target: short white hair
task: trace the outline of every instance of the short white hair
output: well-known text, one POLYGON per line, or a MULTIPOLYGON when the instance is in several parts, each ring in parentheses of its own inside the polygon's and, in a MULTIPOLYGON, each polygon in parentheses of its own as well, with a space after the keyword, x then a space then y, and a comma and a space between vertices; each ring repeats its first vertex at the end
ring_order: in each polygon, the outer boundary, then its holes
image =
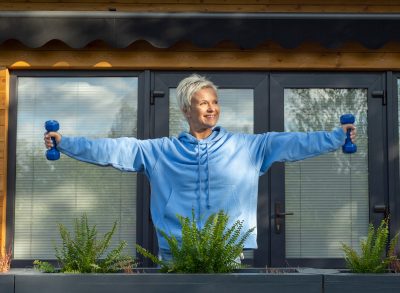
POLYGON ((212 88, 217 95, 217 86, 212 82, 205 77, 197 74, 193 74, 181 81, 178 86, 176 92, 176 96, 179 108, 184 114, 188 110, 191 104, 191 100, 196 92, 204 88, 212 88))

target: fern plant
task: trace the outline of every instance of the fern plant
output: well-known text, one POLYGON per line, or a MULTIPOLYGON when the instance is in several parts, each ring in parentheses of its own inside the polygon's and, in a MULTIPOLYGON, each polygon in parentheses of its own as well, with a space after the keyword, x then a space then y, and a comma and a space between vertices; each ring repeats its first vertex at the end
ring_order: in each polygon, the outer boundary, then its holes
POLYGON ((180 242, 175 236, 171 236, 160 230, 160 232, 167 242, 172 255, 172 261, 168 262, 162 261, 137 244, 137 251, 144 256, 149 258, 155 263, 161 266, 161 272, 188 273, 227 273, 242 267, 238 260, 243 250, 244 243, 251 233, 255 228, 250 229, 243 234, 241 232, 243 225, 243 221, 236 221, 231 227, 227 227, 229 217, 222 211, 212 215, 207 219, 203 228, 199 230, 193 209, 192 212, 192 218, 179 216, 178 218, 182 227, 182 238, 180 242))
MULTIPOLYGON (((117 222, 114 222, 112 229, 103 236, 103 239, 97 239, 97 230, 96 226, 90 227, 88 222, 87 215, 84 213, 80 219, 75 219, 73 236, 63 224, 59 224, 59 229, 62 242, 61 247, 55 247, 56 256, 61 268, 61 272, 68 273, 106 273, 117 272, 123 270, 128 270, 135 266, 134 259, 130 256, 122 253, 127 244, 125 241, 121 241, 118 246, 107 253, 112 237, 116 230, 117 222)), ((46 262, 36 262, 36 267, 40 270, 49 268, 46 262)))
POLYGON ((358 273, 383 273, 387 271, 391 262, 393 261, 394 255, 394 250, 397 243, 398 235, 392 238, 389 244, 389 250, 386 256, 386 250, 389 240, 389 234, 388 219, 384 219, 376 230, 372 224, 369 225, 367 238, 361 241, 361 251, 359 255, 353 248, 345 244, 342 244, 342 249, 345 254, 345 259, 347 266, 351 272, 358 273))

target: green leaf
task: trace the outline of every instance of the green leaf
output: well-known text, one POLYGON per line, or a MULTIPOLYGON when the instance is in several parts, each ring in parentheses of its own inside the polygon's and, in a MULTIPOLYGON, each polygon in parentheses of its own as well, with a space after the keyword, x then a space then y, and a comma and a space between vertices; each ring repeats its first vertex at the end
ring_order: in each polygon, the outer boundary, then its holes
POLYGON ((383 273, 387 271, 391 262, 396 258, 394 255, 394 250, 397 243, 398 235, 395 236, 390 242, 388 255, 386 255, 386 250, 389 238, 389 218, 382 220, 378 228, 376 228, 371 224, 369 225, 367 238, 360 243, 360 253, 358 254, 356 250, 347 245, 342 243, 342 249, 345 255, 345 259, 347 266, 352 272, 359 273, 383 273))
POLYGON ((61 271, 67 273, 88 273, 103 272, 101 273, 115 272, 134 267, 136 266, 133 257, 123 254, 123 250, 126 246, 126 242, 121 241, 118 246, 107 253, 113 236, 116 230, 117 222, 114 222, 112 229, 104 235, 102 239, 97 239, 97 230, 96 225, 91 227, 86 214, 83 214, 80 219, 74 219, 74 235, 72 235, 63 224, 59 224, 59 229, 62 242, 61 247, 55 247, 56 255, 57 259, 61 266, 61 271))
MULTIPOLYGON (((227 273, 233 271, 243 266, 237 260, 242 252, 244 243, 255 228, 250 229, 242 234, 243 222, 237 221, 229 226, 229 218, 222 210, 206 219, 206 220, 201 230, 198 226, 198 220, 196 219, 194 210, 192 209, 192 218, 176 215, 182 227, 182 238, 179 242, 174 235, 169 235, 163 231, 159 232, 166 240, 169 246, 172 256, 171 262, 162 263, 161 271, 171 273, 227 273)), ((138 252, 149 258, 154 262, 160 264, 158 259, 147 251, 137 246, 138 252)))

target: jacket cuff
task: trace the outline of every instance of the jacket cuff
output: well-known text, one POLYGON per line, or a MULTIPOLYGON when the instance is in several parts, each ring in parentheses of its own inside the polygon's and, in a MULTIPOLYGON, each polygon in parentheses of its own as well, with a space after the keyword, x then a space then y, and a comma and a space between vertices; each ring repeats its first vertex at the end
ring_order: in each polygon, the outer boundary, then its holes
POLYGON ((341 146, 345 143, 346 136, 346 133, 344 131, 342 127, 338 127, 334 129, 333 132, 334 137, 340 147, 341 146))
POLYGON ((61 151, 65 150, 68 146, 70 139, 69 137, 63 136, 62 135, 61 140, 57 145, 57 149, 60 151, 61 151))

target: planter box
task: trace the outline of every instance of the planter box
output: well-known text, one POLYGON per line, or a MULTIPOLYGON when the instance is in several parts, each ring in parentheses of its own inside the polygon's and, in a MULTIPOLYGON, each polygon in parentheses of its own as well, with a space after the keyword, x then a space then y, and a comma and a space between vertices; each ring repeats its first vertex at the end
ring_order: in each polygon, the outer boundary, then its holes
POLYGON ((388 274, 364 274, 342 273, 336 274, 330 274, 324 275, 324 293, 377 293, 375 292, 384 293, 389 293, 400 292, 400 274, 386 273, 388 274))
POLYGON ((129 293, 127 292, 150 293, 160 292, 167 293, 186 292, 195 293, 199 292, 216 293, 224 292, 235 293, 245 293, 249 292, 254 293, 260 292, 265 293, 275 292, 284 293, 320 293, 322 290, 322 275, 298 272, 296 273, 261 273, 253 270, 240 273, 226 274, 170 274, 150 273, 146 272, 130 274, 47 274, 30 271, 25 271, 15 272, 15 293, 93 293, 129 293))
POLYGON ((224 292, 235 293, 273 293, 305 292, 310 293, 387 293, 400 292, 400 274, 362 274, 342 273, 336 270, 300 269, 296 272, 274 269, 267 273, 260 269, 248 269, 232 274, 160 274, 155 269, 141 270, 133 274, 47 274, 25 269, 13 269, 10 273, 0 274, 0 293, 104 293, 127 293, 184 292, 195 293, 199 292, 216 293, 224 292))
POLYGON ((14 293, 14 275, 7 273, 0 273, 0 292, 3 293, 14 293))

